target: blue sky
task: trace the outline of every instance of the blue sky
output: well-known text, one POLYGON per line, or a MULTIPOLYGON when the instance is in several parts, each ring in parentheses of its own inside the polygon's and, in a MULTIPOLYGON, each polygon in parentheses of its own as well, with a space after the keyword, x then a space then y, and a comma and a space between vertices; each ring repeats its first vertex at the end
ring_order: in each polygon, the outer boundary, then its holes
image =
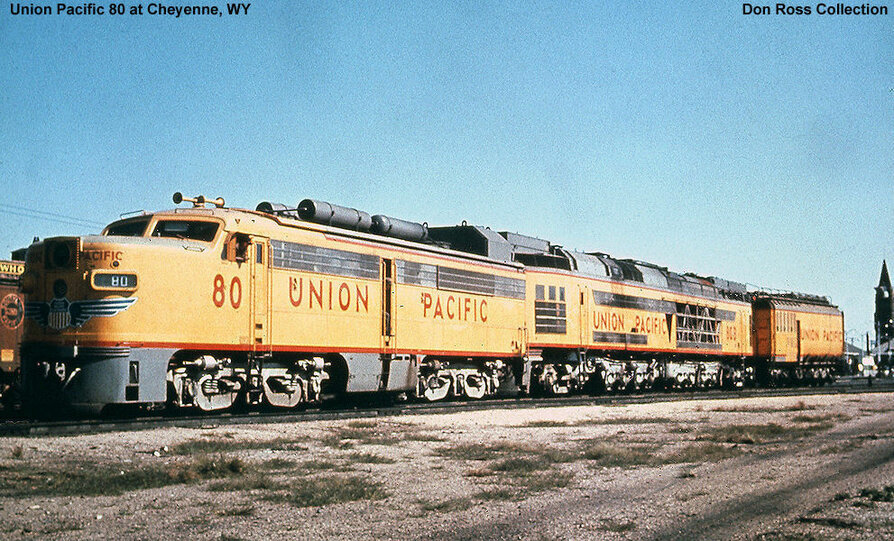
POLYGON ((600 251, 766 287, 827 295, 845 311, 849 337, 871 330, 874 292, 883 258, 894 260, 894 16, 746 16, 735 2, 688 2, 672 7, 650 2, 253 2, 247 15, 216 17, 11 15, 8 3, 0 6, 0 166, 2 185, 0 257, 38 237, 94 232, 124 212, 168 208, 173 191, 225 197, 229 205, 253 208, 261 200, 296 203, 307 196, 430 224, 474 223, 535 235, 568 247, 600 251), (76 218, 76 223, 24 217, 36 210, 76 218))

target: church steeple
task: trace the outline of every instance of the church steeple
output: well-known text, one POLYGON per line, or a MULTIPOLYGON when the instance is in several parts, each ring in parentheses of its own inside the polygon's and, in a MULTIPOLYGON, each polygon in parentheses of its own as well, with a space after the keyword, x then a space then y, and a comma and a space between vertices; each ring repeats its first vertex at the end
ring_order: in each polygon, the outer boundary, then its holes
POLYGON ((880 342, 885 342, 894 338, 894 301, 894 295, 892 295, 892 286, 886 263, 883 259, 883 264, 879 284, 876 288, 876 299, 875 324, 878 334, 878 338, 880 342))
POLYGON ((880 278, 879 284, 878 288, 885 288, 889 290, 892 288, 891 284, 890 279, 885 260, 883 260, 883 265, 880 278))

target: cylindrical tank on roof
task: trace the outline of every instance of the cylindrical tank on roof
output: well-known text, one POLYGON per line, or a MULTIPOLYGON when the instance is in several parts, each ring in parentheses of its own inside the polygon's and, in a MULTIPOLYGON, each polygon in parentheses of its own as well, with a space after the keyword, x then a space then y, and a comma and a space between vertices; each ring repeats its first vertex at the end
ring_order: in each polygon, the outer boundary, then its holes
POLYGON ((428 229, 427 225, 403 220, 382 215, 374 215, 372 218, 372 226, 371 231, 374 233, 415 242, 421 242, 428 239, 428 229))
POLYGON ((296 209, 283 204, 264 201, 258 204, 255 211, 293 218, 299 218, 296 209))
POLYGON ((299 204, 297 208, 298 215, 302 220, 353 230, 366 232, 370 230, 372 221, 368 213, 351 208, 331 204, 323 201, 304 199, 299 204))

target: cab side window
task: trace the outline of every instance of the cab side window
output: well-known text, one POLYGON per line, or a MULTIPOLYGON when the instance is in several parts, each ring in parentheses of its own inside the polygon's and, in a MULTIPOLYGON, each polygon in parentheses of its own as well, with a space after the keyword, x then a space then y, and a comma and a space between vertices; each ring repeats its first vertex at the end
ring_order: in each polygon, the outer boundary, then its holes
POLYGON ((241 233, 235 233, 228 238, 221 255, 223 259, 239 263, 246 262, 249 257, 249 249, 252 243, 249 235, 241 233))

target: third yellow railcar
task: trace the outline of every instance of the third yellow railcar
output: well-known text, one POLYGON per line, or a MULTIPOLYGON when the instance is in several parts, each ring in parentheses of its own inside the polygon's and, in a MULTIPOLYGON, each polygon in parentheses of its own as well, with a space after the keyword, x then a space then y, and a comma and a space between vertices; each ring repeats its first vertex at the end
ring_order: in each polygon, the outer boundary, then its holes
POLYGON ((844 329, 843 314, 824 297, 793 294, 779 294, 759 293, 754 295, 755 343, 755 362, 760 371, 760 377, 768 382, 826 381, 839 369, 844 352, 844 329))

